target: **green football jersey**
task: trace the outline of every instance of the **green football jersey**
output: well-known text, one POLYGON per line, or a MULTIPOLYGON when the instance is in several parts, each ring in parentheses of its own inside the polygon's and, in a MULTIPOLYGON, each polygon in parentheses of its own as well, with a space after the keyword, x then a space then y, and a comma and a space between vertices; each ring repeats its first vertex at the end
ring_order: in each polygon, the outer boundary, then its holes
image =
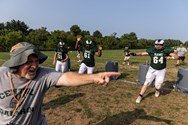
POLYGON ((61 61, 65 59, 66 57, 67 52, 68 54, 68 49, 67 48, 63 48, 59 47, 55 50, 57 55, 57 60, 61 61))
POLYGON ((160 70, 166 68, 166 64, 167 60, 166 61, 166 56, 169 56, 169 54, 174 52, 175 51, 171 48, 167 48, 165 47, 161 49, 159 50, 158 50, 154 48, 148 48, 146 51, 149 55, 151 59, 151 61, 150 66, 155 69, 158 70, 160 70))
POLYGON ((95 62, 94 55, 95 57, 95 52, 99 51, 98 50, 96 47, 88 48, 84 47, 82 48, 83 56, 83 61, 81 61, 87 65, 87 66, 91 67, 95 66, 95 62))

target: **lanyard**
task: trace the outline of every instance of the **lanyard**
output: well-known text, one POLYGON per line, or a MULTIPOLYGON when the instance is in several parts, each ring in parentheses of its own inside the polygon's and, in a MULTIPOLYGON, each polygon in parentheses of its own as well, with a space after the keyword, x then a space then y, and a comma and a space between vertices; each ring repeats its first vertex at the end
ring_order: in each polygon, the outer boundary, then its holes
POLYGON ((15 109, 13 111, 13 116, 20 105, 20 103, 28 87, 31 82, 31 80, 30 80, 27 82, 25 87, 22 93, 21 94, 20 98, 18 100, 16 97, 14 91, 12 79, 12 73, 10 73, 10 84, 13 97, 16 101, 17 102, 16 105, 15 109))

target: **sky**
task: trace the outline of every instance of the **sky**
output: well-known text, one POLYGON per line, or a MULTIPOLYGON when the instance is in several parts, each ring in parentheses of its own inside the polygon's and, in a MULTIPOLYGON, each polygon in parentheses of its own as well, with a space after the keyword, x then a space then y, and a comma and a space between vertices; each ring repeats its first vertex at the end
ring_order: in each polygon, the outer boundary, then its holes
POLYGON ((135 32, 138 38, 151 39, 171 39, 180 40, 184 42, 188 41, 188 0, 0 0, 0 23, 5 23, 12 20, 19 20, 25 22, 30 28, 35 29, 43 27, 46 27, 49 32, 56 30, 70 31, 70 27, 74 25, 78 25, 81 30, 85 30, 90 32, 92 35, 94 31, 99 30, 102 34, 104 36, 110 35, 117 32, 117 37, 121 37, 123 34, 127 34, 131 32, 135 32))

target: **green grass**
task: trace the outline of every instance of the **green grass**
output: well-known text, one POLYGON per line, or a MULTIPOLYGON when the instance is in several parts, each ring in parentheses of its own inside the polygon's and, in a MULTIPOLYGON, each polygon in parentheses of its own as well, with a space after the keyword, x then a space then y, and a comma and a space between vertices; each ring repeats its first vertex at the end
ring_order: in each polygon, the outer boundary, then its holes
MULTIPOLYGON (((119 70, 122 74, 118 80, 112 80, 106 88, 99 85, 92 84, 90 85, 78 87, 62 87, 57 89, 53 87, 48 90, 46 94, 44 99, 43 110, 45 112, 48 124, 51 125, 187 125, 188 123, 187 116, 188 118, 188 95, 172 91, 172 85, 176 82, 177 78, 177 72, 179 68, 175 67, 176 61, 172 60, 169 60, 167 66, 167 71, 165 81, 166 84, 163 86, 161 95, 159 98, 155 98, 154 94, 155 90, 154 88, 148 88, 144 96, 143 101, 139 104, 135 104, 135 100, 139 92, 140 92, 141 86, 137 84, 131 84, 136 82, 138 76, 139 64, 143 64, 146 60, 150 60, 148 56, 132 57, 130 59, 130 66, 122 65, 123 60, 124 56, 123 50, 104 50, 102 57, 95 57, 96 61, 95 73, 105 71, 105 65, 107 61, 118 61, 119 70)), ((79 68, 80 63, 76 62, 76 52, 74 51, 69 53, 71 61, 71 71, 77 72, 79 68)), ((43 52, 49 57, 41 66, 54 67, 53 63, 52 65, 54 52, 43 52)), ((4 53, 0 53, 0 64, 4 64, 5 60, 9 59, 9 53, 4 53)), ((131 50, 133 52, 144 51, 146 50, 131 50)), ((188 58, 186 58, 185 62, 188 63, 188 58)), ((188 66, 186 63, 185 67, 188 66)))

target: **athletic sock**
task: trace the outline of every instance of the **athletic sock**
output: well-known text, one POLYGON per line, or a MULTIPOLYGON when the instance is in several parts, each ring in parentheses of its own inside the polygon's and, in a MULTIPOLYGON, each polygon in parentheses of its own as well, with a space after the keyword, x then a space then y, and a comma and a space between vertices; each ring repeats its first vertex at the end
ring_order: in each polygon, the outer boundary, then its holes
POLYGON ((144 96, 140 94, 139 94, 140 97, 144 96))

